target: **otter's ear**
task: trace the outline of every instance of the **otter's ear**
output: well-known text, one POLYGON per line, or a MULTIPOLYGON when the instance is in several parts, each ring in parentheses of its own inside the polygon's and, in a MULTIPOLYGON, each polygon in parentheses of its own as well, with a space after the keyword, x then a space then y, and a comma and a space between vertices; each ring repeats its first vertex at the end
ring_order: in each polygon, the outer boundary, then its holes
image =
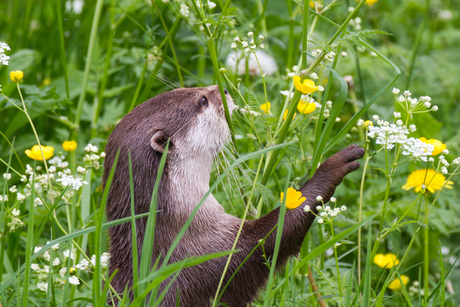
MULTIPOLYGON (((164 152, 166 145, 168 141, 169 137, 165 132, 161 130, 156 130, 151 138, 151 139, 150 143, 152 148, 156 151, 162 153, 164 152)), ((173 148, 172 147, 172 142, 170 141, 169 149, 173 148)))

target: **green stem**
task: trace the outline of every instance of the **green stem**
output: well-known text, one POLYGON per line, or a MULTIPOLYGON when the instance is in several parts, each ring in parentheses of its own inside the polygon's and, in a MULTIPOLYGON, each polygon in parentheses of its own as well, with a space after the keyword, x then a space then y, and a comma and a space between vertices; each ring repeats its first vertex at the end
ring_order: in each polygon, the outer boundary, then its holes
MULTIPOLYGON (((365 156, 364 154, 365 160, 361 181, 360 189, 359 204, 358 222, 361 222, 362 218, 363 196, 364 190, 364 186, 366 174, 367 169, 369 161, 371 158, 369 155, 369 142, 368 137, 366 132, 366 139, 365 156)), ((362 234, 361 227, 358 231, 358 285, 361 281, 361 248, 362 234)))
POLYGON ((425 302, 426 304, 429 296, 429 265, 430 261, 429 256, 429 237, 428 216, 428 197, 425 197, 425 206, 424 237, 424 267, 423 265, 424 271, 424 294, 425 302))
POLYGON ((181 86, 181 87, 185 87, 184 86, 183 80, 177 57, 172 40, 170 33, 161 13, 156 3, 156 1, 152 1, 152 3, 157 11, 161 22, 164 29, 168 38, 175 63, 176 68, 181 86))
POLYGON ((214 41, 208 38, 208 47, 213 65, 214 71, 214 77, 216 78, 221 96, 222 101, 224 108, 226 119, 230 129, 232 141, 236 151, 238 151, 235 136, 234 128, 231 119, 226 98, 220 73, 219 69, 220 69, 219 65, 215 46, 214 41))
POLYGON ((93 120, 91 124, 91 138, 95 138, 97 135, 97 123, 100 112, 102 108, 104 96, 104 92, 107 85, 108 77, 108 73, 110 66, 110 62, 112 54, 113 41, 114 35, 117 25, 115 22, 115 7, 114 0, 111 0, 111 9, 110 22, 109 33, 106 56, 105 60, 103 76, 101 81, 100 86, 98 97, 96 101, 96 105, 94 108, 93 120))
MULTIPOLYGON (((339 297, 342 297, 342 291, 340 275, 338 260, 337 248, 335 244, 334 246, 334 250, 335 262, 336 266, 337 278, 339 293, 339 297)), ((332 220, 331 221, 330 225, 331 229, 331 233, 333 239, 335 237, 332 220)), ((339 305, 340 307, 340 304, 339 305)))
POLYGON ((66 61, 65 44, 63 27, 62 23, 61 2, 62 1, 59 0, 55 1, 58 21, 59 34, 60 44, 60 53, 61 63, 63 67, 64 78, 65 82, 66 96, 69 101, 70 99, 69 86, 68 77, 68 73, 66 61))
POLYGON ((421 27, 417 37, 416 40, 413 52, 411 58, 410 66, 409 68, 409 72, 406 83, 406 89, 410 89, 409 88, 411 81, 413 70, 414 68, 417 55, 420 44, 421 38, 428 20, 430 11, 431 4, 431 0, 426 0, 427 2, 427 6, 424 20, 421 27))

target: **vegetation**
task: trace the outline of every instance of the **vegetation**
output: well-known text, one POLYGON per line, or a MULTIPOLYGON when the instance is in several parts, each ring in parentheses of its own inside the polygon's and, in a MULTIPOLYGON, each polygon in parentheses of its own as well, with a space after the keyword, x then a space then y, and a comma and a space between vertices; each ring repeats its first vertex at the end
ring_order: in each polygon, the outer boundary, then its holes
MULTIPOLYGON (((149 215, 149 227, 155 227, 155 201, 149 213, 107 223, 104 213, 108 190, 101 187, 105 142, 116 123, 133 108, 149 98, 173 88, 218 85, 222 94, 227 88, 239 108, 231 116, 224 98, 224 105, 232 136, 214 166, 210 190, 230 214, 246 219, 255 219, 281 205, 289 211, 303 203, 296 190, 313 175, 319 163, 348 144, 356 143, 367 150, 359 170, 347 176, 330 202, 321 208, 298 257, 291 259, 283 271, 275 272, 271 259, 265 259, 272 272, 266 288, 252 305, 258 306, 458 306, 460 299, 459 236, 460 214, 459 200, 460 134, 460 81, 459 70, 460 14, 457 1, 445 0, 344 0, 297 1, 239 0, 192 1, 178 0, 68 0, 5 0, 0 3, 0 174, 0 306, 104 306, 112 293, 108 281, 107 227, 149 215)), ((133 302, 123 295, 122 306, 161 306, 161 297, 145 301, 147 292, 158 293, 158 283, 188 267, 216 257, 227 257, 231 251, 160 266, 149 273, 147 258, 140 257, 133 302)), ((224 283, 212 299, 214 306, 218 306, 224 283)))

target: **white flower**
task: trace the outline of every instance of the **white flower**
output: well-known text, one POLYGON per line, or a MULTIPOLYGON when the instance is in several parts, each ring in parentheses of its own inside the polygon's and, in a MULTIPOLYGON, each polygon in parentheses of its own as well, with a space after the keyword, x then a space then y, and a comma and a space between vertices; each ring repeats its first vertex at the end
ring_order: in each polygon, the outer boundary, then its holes
POLYGON ((4 173, 3 176, 4 179, 9 180, 11 179, 11 174, 9 173, 4 173))
POLYGON ((447 149, 445 149, 441 152, 445 155, 449 154, 449 150, 447 149))
POLYGON ((236 43, 232 43, 231 46, 232 49, 237 49, 237 44, 236 43))
POLYGON ((399 126, 403 125, 403 121, 399 119, 396 121, 397 126, 398 125, 399 126))
POLYGON ((396 95, 400 93, 400 90, 397 88, 393 88, 392 92, 395 96, 396 95))
POLYGON ((316 209, 317 210, 319 211, 323 209, 322 208, 321 206, 317 206, 316 209))
POLYGON ((323 200, 322 196, 317 196, 316 199, 318 201, 323 201, 323 200))
POLYGON ((319 214, 319 215, 323 217, 325 217, 329 214, 328 213, 324 211, 319 214))
POLYGON ((85 270, 88 269, 89 263, 86 259, 82 259, 79 264, 78 263, 75 267, 81 270, 85 270))
POLYGON ((324 219, 320 218, 321 219, 317 219, 317 222, 320 224, 324 223, 324 219))
POLYGON ((446 167, 444 166, 442 167, 441 168, 441 173, 445 175, 448 174, 448 171, 446 167))
POLYGON ((183 3, 181 4, 180 5, 180 9, 179 11, 181 15, 187 18, 189 15, 189 9, 187 5, 183 3))
POLYGON ((59 258, 55 258, 55 259, 52 263, 53 266, 58 266, 60 263, 60 259, 59 258))
POLYGON ((26 197, 24 194, 18 193, 17 194, 17 200, 20 202, 24 201, 26 197))
POLYGON ((212 9, 216 7, 216 3, 212 2, 213 1, 209 1, 207 2, 209 9, 212 9))
POLYGON ((310 212, 311 210, 311 209, 307 204, 304 208, 305 213, 306 212, 310 212))
POLYGON ((16 193, 17 192, 17 188, 16 185, 13 185, 13 186, 9 188, 10 193, 16 193))
POLYGON ((101 158, 105 158, 106 157, 106 153, 105 152, 101 152, 100 156, 101 158))
POLYGON ((410 132, 415 132, 416 130, 416 126, 413 124, 412 123, 409 127, 410 132))
POLYGON ((83 185, 84 184, 89 184, 85 181, 81 181, 83 180, 80 178, 75 178, 71 175, 65 175, 65 174, 60 178, 55 181, 62 182, 60 183, 64 186, 71 186, 71 189, 75 190, 79 190, 83 185))
POLYGON ((252 32, 248 32, 247 36, 249 37, 253 37, 254 33, 252 32))
POLYGON ((104 252, 101 256, 101 258, 100 259, 102 268, 106 268, 108 267, 108 263, 110 258, 110 253, 106 252, 104 252))
POLYGON ((338 116, 335 120, 335 122, 340 122, 341 120, 338 116))
POLYGON ((8 65, 10 57, 5 55, 4 52, 6 50, 11 50, 9 46, 5 43, 4 42, 0 42, 0 63, 3 65, 8 65))
POLYGON ((247 48, 249 45, 250 44, 246 41, 244 41, 243 40, 242 45, 243 48, 247 48))
POLYGON ((263 40, 264 38, 264 37, 261 33, 259 36, 259 40, 263 40))
POLYGON ((260 49, 264 49, 265 48, 264 44, 261 44, 259 45, 260 49))
POLYGON ((411 156, 412 160, 418 161, 420 160, 426 162, 427 162, 427 156, 431 156, 432 153, 434 149, 434 145, 425 143, 418 139, 413 138, 410 138, 406 139, 403 146, 403 150, 402 154, 405 155, 411 156))
POLYGON ((444 20, 448 20, 452 18, 453 14, 450 10, 441 10, 440 9, 439 14, 440 19, 444 20))
POLYGON ((345 52, 341 52, 341 56, 344 57, 348 56, 347 55, 347 53, 345 52))
POLYGON ((38 289, 44 292, 47 292, 48 288, 48 283, 40 282, 42 283, 38 283, 37 286, 38 289))
POLYGON ((429 157, 428 160, 429 162, 433 163, 434 162, 434 158, 433 157, 429 157))
POLYGON ((410 94, 409 90, 405 90, 403 93, 404 96, 411 96, 411 92, 410 94))
POLYGON ((46 252, 42 255, 43 257, 46 261, 50 261, 50 256, 49 251, 44 251, 46 252))
POLYGON ((38 206, 43 205, 43 203, 41 199, 37 197, 34 201, 34 205, 35 207, 38 206))
MULTIPOLYGON (((246 57, 241 58, 242 54, 242 51, 235 51, 230 53, 227 57, 226 62, 226 66, 234 71, 236 68, 239 75, 244 75, 246 72, 246 57)), ((257 59, 258 59, 263 72, 271 75, 277 71, 278 69, 275 59, 263 51, 259 50, 257 53, 257 59)), ((254 76, 261 74, 261 72, 257 61, 255 56, 252 52, 248 58, 248 64, 249 74, 254 76)))
POLYGON ((332 101, 327 101, 326 103, 326 107, 331 108, 332 106, 332 101))
POLYGON ((338 242, 336 243, 335 243, 334 247, 336 248, 340 246, 341 244, 342 243, 338 242))
POLYGON ((63 252, 63 254, 65 259, 69 258, 69 254, 71 259, 75 259, 75 255, 74 252, 69 251, 71 250, 67 250, 63 252))
POLYGON ((379 119, 379 116, 377 115, 373 115, 373 119, 376 121, 380 120, 379 119))
POLYGON ((393 114, 395 118, 401 118, 401 113, 399 112, 394 112, 393 114))
POLYGON ((438 111, 438 106, 434 105, 436 106, 433 106, 431 110, 434 111, 438 111))
POLYGON ((362 127, 364 123, 364 120, 363 119, 359 119, 357 123, 358 128, 359 127, 362 127))
POLYGON ((61 269, 60 268, 59 275, 62 277, 64 277, 67 271, 67 268, 65 267, 61 269))
POLYGON ((338 200, 334 197, 331 197, 330 200, 332 203, 336 203, 337 201, 338 200))
POLYGON ((34 263, 31 264, 31 269, 34 271, 36 271, 40 269, 39 265, 34 263))
POLYGON ((456 165, 460 165, 460 157, 458 157, 454 159, 452 163, 456 165))
POLYGON ((345 206, 341 206, 340 210, 342 211, 346 211, 347 209, 347 207, 345 206))
POLYGON ((319 85, 316 86, 318 87, 317 91, 322 92, 325 90, 323 86, 319 85))
POLYGON ((80 284, 79 280, 77 276, 70 276, 68 280, 70 284, 77 285, 79 285, 80 284))
POLYGON ((234 39, 235 42, 240 42, 240 39, 237 35, 234 39))

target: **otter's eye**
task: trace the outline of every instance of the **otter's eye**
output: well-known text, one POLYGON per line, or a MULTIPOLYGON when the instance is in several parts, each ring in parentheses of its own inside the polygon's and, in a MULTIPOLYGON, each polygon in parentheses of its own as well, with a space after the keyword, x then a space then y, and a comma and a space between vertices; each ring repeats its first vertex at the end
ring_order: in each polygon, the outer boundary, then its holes
POLYGON ((201 99, 201 102, 200 103, 202 107, 207 107, 209 103, 208 104, 208 100, 207 98, 203 96, 201 99))

